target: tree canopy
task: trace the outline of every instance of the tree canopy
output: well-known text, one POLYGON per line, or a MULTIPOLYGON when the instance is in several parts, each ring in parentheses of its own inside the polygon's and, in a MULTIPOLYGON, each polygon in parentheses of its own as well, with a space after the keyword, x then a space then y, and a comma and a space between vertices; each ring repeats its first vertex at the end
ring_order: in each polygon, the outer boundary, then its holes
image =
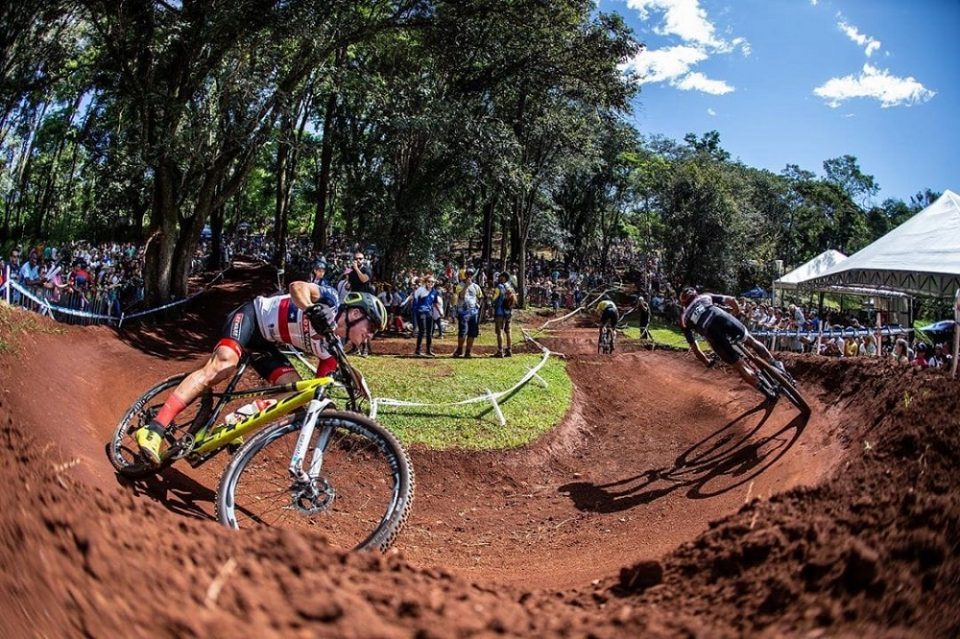
POLYGON ((719 132, 690 133, 680 142, 644 134, 629 122, 630 106, 640 88, 619 66, 643 47, 618 16, 598 12, 591 0, 437 0, 347 0, 319 4, 312 0, 160 0, 120 4, 102 0, 23 0, 0 8, 0 137, 3 208, 0 241, 79 237, 146 242, 148 296, 155 302, 186 294, 187 267, 204 224, 212 224, 215 236, 244 222, 270 233, 280 248, 291 234, 308 235, 319 252, 333 229, 379 248, 385 274, 434 259, 455 242, 474 241, 483 259, 517 267, 521 281, 530 248, 553 246, 571 263, 606 266, 612 241, 629 236, 649 254, 659 256, 672 279, 728 289, 767 280, 773 259, 796 265, 829 247, 852 253, 918 211, 937 194, 922 190, 910 201, 873 202, 880 187, 851 154, 823 161, 823 177, 791 164, 778 174, 742 165, 723 148, 719 132))

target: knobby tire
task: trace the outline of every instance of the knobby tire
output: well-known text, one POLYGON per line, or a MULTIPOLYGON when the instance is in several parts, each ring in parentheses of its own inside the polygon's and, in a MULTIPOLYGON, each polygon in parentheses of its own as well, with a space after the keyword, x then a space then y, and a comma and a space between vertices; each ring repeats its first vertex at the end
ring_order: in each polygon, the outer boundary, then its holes
POLYGON ((788 399, 792 403, 805 415, 810 415, 811 409, 808 403, 798 390, 793 382, 783 371, 759 357, 754 357, 752 360, 754 364, 776 383, 780 390, 788 399))
POLYGON ((349 412, 326 411, 320 414, 304 464, 304 470, 309 467, 315 445, 324 428, 333 428, 334 432, 326 449, 320 479, 332 492, 332 499, 314 511, 303 510, 294 497, 294 483, 287 468, 302 425, 302 419, 270 426, 259 432, 236 453, 223 473, 216 501, 217 516, 220 522, 231 528, 244 528, 257 525, 320 531, 333 546, 342 549, 387 549, 399 534, 409 515, 414 495, 414 474, 408 454, 391 432, 367 417, 349 412))
MULTIPOLYGON (((158 468, 139 461, 139 448, 133 438, 133 433, 147 422, 143 419, 137 419, 145 408, 149 407, 153 399, 165 391, 176 388, 187 374, 179 374, 166 378, 140 396, 126 412, 118 424, 108 447, 108 455, 113 466, 120 475, 133 479, 138 479, 154 475, 171 464, 173 459, 165 459, 158 468)), ((173 441, 168 440, 168 446, 173 441)))

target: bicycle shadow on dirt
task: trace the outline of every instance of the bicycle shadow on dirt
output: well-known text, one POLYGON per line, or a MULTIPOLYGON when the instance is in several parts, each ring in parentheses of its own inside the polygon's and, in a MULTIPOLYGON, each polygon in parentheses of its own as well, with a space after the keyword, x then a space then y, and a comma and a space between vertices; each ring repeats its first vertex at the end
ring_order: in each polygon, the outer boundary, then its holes
POLYGON ((703 499, 717 496, 743 485, 760 475, 785 455, 799 439, 809 420, 809 415, 798 414, 780 428, 770 422, 773 409, 762 404, 737 417, 682 453, 670 468, 654 468, 623 479, 603 484, 576 482, 560 486, 559 492, 570 497, 577 509, 584 512, 613 513, 650 503, 677 491, 685 491, 688 499, 703 499), (763 415, 755 425, 744 427, 750 416, 762 411, 763 415))
POLYGON ((212 521, 216 519, 213 515, 216 492, 193 479, 175 468, 169 467, 158 474, 141 479, 134 480, 118 475, 120 483, 131 488, 135 496, 144 496, 157 502, 175 514, 196 519, 212 521))

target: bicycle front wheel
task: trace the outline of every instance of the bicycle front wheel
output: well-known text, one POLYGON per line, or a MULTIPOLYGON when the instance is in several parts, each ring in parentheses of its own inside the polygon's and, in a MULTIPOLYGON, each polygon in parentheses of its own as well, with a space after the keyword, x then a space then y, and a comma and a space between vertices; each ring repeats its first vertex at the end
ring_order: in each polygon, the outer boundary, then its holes
POLYGON ((313 449, 320 436, 329 432, 320 476, 306 485, 293 479, 288 469, 302 426, 302 419, 271 426, 260 432, 237 452, 223 474, 217 497, 217 515, 222 524, 232 528, 245 528, 260 525, 321 532, 333 547, 340 549, 388 549, 405 523, 413 503, 414 475, 408 455, 394 435, 374 421, 359 414, 343 412, 322 412, 318 419, 305 464, 309 465, 313 449))

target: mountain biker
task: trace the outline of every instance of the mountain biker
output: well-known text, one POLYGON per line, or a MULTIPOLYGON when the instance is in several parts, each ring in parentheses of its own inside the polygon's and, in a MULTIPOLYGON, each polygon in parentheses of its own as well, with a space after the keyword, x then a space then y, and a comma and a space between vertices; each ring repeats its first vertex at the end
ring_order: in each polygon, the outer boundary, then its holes
POLYGON ((166 430, 175 417, 207 389, 232 375, 245 349, 252 353, 251 363, 257 372, 271 384, 283 384, 299 381, 299 376, 279 349, 278 344, 286 344, 319 357, 316 374, 319 378, 330 374, 337 368, 337 360, 327 351, 326 334, 331 331, 358 346, 376 331, 385 329, 387 318, 386 308, 374 295, 364 292, 348 292, 340 302, 336 290, 326 285, 296 281, 290 284, 288 295, 259 296, 236 309, 228 315, 220 340, 209 358, 202 367, 185 377, 150 422, 135 433, 142 457, 154 466, 160 463, 160 447, 166 430))
POLYGON ((610 331, 615 331, 617 325, 619 321, 620 317, 618 309, 615 303, 608 299, 601 299, 597 304, 595 308, 600 318, 600 329, 601 339, 605 327, 609 327, 610 331))
POLYGON ((776 400, 775 391, 762 385, 755 373, 732 347, 732 344, 741 343, 748 347, 771 364, 783 370, 782 363, 774 359, 769 350, 760 342, 751 336, 743 324, 733 315, 724 310, 721 306, 729 306, 737 316, 740 311, 739 304, 734 297, 704 293, 699 293, 694 287, 686 287, 680 294, 680 304, 682 309, 680 323, 691 349, 697 358, 707 366, 712 367, 716 361, 707 357, 699 347, 693 333, 698 332, 706 339, 719 359, 734 366, 744 381, 761 392, 769 400, 776 400))

